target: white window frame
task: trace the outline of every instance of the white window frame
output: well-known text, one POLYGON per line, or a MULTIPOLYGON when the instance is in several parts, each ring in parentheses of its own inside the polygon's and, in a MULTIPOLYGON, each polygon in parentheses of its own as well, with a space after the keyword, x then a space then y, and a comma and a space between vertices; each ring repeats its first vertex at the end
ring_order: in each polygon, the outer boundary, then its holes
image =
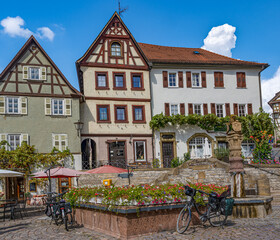
POLYGON ((178 74, 175 72, 168 72, 168 87, 170 88, 174 88, 178 87, 178 74), (170 74, 175 75, 175 86, 170 86, 170 74))
POLYGON ((193 113, 196 114, 197 114, 195 111, 195 106, 200 106, 200 107, 201 115, 200 113, 201 116, 204 115, 203 108, 203 104, 199 103, 194 103, 193 106, 193 113))
POLYGON ((60 141, 59 142, 58 146, 59 145, 58 149, 59 151, 63 151, 67 149, 68 147, 68 135, 66 134, 54 134, 53 132, 52 136, 53 142, 53 147, 57 146, 55 145, 55 141, 60 141), (62 149, 62 140, 61 140, 62 136, 66 137, 64 141, 63 139, 64 142, 65 140, 65 149, 62 149), (57 140, 55 138, 57 135, 59 139, 57 140))
POLYGON ((222 109, 223 113, 221 117, 225 117, 225 104, 220 103, 222 104, 218 103, 217 103, 215 107, 216 109, 216 115, 218 118, 218 106, 217 108, 218 105, 222 105, 222 109))
POLYGON ((254 142, 249 140, 244 140, 245 141, 242 141, 241 145, 241 149, 242 155, 246 158, 244 159, 253 158, 253 150, 255 146, 254 142), (251 151, 248 151, 248 149, 251 149, 251 151), (246 153, 246 156, 243 154, 246 153), (250 147, 253 146, 253 148, 250 147), (245 149, 246 147, 246 151, 245 149))
POLYGON ((6 103, 6 107, 5 105, 6 109, 5 110, 6 114, 20 114, 21 112, 21 102, 19 97, 6 97, 5 99, 6 103), (13 99, 13 112, 9 112, 8 109, 9 111, 8 103, 9 105, 9 99, 13 99), (18 101, 18 112, 14 112, 14 99, 17 99, 18 101))
POLYGON ((29 142, 28 137, 29 139, 28 134, 22 133, 0 133, 0 143, 1 141, 1 140, 5 140, 9 143, 5 146, 7 150, 12 151, 10 150, 14 150, 19 146, 21 146, 22 142, 25 141, 28 143, 29 142), (18 144, 14 144, 15 148, 12 149, 9 145, 11 145, 10 138, 12 136, 19 136, 18 144))
POLYGON ((146 141, 136 140, 138 141, 134 141, 134 147, 135 161, 139 162, 142 161, 146 161, 146 141), (137 159, 136 144, 137 142, 141 142, 144 143, 144 159, 137 159))
POLYGON ((191 72, 191 76, 192 88, 201 88, 202 87, 201 74, 202 73, 196 72, 191 72), (198 74, 199 86, 194 86, 193 81, 193 76, 194 74, 198 74))
POLYGON ((240 106, 243 105, 244 105, 244 115, 245 117, 248 113, 247 112, 247 104, 246 104, 240 103, 242 104, 238 104, 238 116, 242 116, 240 114, 240 106))
POLYGON ((176 115, 176 114, 172 114, 172 106, 178 105, 177 106, 177 111, 178 113, 177 114, 180 114, 180 108, 179 104, 175 103, 170 103, 170 116, 175 115, 176 115))
POLYGON ((28 69, 28 78, 29 80, 33 80, 36 81, 41 80, 41 71, 42 71, 40 67, 36 66, 29 66, 28 69), (40 78, 36 79, 38 78, 31 78, 32 75, 31 70, 32 69, 38 69, 38 77, 40 78))
MULTIPOLYGON (((66 100, 63 99, 51 99, 51 109, 52 115, 58 116, 62 116, 65 115, 65 102, 64 101, 66 100), (62 101, 63 113, 61 114, 58 112, 56 115, 54 112, 54 102, 55 100, 58 101, 62 101)), ((59 107, 59 104, 58 105, 59 107)))
POLYGON ((103 88, 108 87, 107 84, 107 76, 104 72, 104 75, 103 73, 101 74, 97 74, 97 87, 103 88), (104 83, 106 84, 104 86, 100 86, 99 83, 99 77, 103 77, 102 78, 104 77, 105 79, 104 83))
POLYGON ((8 146, 9 151, 15 150, 18 146, 21 146, 21 134, 7 134, 7 141, 9 145, 12 145, 10 141, 10 139, 12 136, 17 137, 19 137, 18 144, 17 146, 16 143, 14 148, 13 148, 10 146, 8 146))
POLYGON ((194 158, 203 158, 203 156, 198 156, 197 153, 197 146, 202 146, 202 150, 204 148, 205 140, 205 138, 208 138, 208 142, 210 146, 209 145, 211 154, 210 158, 211 156, 212 158, 212 143, 209 137, 203 136, 196 136, 192 138, 191 139, 188 143, 189 147, 189 150, 190 154, 194 146, 195 151, 194 149, 196 157, 194 158), (200 138, 202 139, 202 143, 200 144, 197 143, 197 139, 200 138), (194 143, 190 143, 193 141, 194 139, 194 143))

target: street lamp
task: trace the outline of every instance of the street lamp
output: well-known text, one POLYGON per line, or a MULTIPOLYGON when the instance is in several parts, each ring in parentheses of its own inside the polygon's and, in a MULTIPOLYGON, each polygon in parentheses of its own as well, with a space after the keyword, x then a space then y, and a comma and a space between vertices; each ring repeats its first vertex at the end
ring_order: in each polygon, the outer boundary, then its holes
POLYGON ((77 131, 77 134, 80 138, 80 131, 82 130, 83 126, 83 121, 82 123, 79 119, 79 121, 74 123, 75 127, 77 131))

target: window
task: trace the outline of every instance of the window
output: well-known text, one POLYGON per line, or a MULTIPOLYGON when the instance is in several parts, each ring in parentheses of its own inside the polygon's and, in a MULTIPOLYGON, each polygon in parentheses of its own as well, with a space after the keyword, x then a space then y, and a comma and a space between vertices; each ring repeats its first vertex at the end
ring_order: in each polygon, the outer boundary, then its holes
POLYGON ((38 67, 29 67, 29 79, 34 80, 40 80, 40 68, 38 67))
POLYGON ((115 122, 126 123, 128 122, 127 115, 127 106, 125 105, 115 105, 115 122))
POLYGON ((111 56, 113 56, 120 57, 121 55, 121 45, 119 43, 115 42, 111 44, 111 56))
POLYGON ((7 113, 10 114, 16 114, 20 113, 19 110, 19 98, 7 97, 6 99, 7 103, 6 110, 7 108, 7 113))
POLYGON ((176 73, 169 73, 169 87, 176 87, 177 85, 176 77, 176 73))
POLYGON ((189 149, 191 157, 191 159, 194 158, 199 158, 210 157, 212 156, 211 143, 208 138, 204 137, 193 137, 189 142, 189 149), (206 145, 206 140, 207 138, 208 145, 207 147, 206 145), (206 147, 208 148, 208 151, 206 151, 206 147), (204 155, 207 154, 207 156, 204 155))
POLYGON ((144 90, 143 81, 143 74, 141 73, 131 73, 131 86, 132 90, 144 90))
POLYGON ((214 79, 215 87, 224 87, 223 72, 214 72, 214 79))
POLYGON ((179 111, 178 104, 170 104, 170 115, 175 115, 179 114, 179 111))
POLYGON ((201 87, 200 78, 199 73, 192 73, 192 87, 201 87))
POLYGON ((255 145, 253 141, 249 140, 247 141, 243 141, 241 145, 242 153, 242 155, 246 158, 244 159, 248 158, 252 158, 253 156, 253 150, 255 147, 255 145))
POLYGON ((237 87, 240 88, 246 88, 246 81, 245 72, 238 72, 236 73, 237 79, 237 87))
POLYGON ((60 99, 52 99, 52 114, 55 115, 64 115, 64 100, 60 99))
POLYGON ((146 151, 145 147, 146 149, 145 143, 147 142, 143 141, 134 141, 134 147, 135 157, 135 161, 146 161, 146 151))
POLYGON ((29 191, 32 192, 36 192, 37 190, 37 186, 35 182, 30 182, 29 185, 29 191))
POLYGON ((125 74, 126 73, 118 73, 114 72, 113 74, 114 84, 114 88, 112 89, 119 90, 126 90, 125 74))
POLYGON ((201 115, 202 115, 202 113, 201 104, 194 104, 194 114, 201 115))
POLYGON ((145 113, 144 106, 135 106, 131 107, 133 108, 133 122, 136 123, 144 123, 145 121, 145 113))
POLYGON ((68 138, 67 134, 53 134, 53 147, 54 147, 60 151, 63 151, 67 149, 68 145, 68 138))
POLYGON ((244 104, 239 104, 238 107, 238 115, 241 116, 246 116, 246 105, 244 104))
POLYGON ((107 72, 96 72, 96 89, 109 89, 108 82, 107 72))
POLYGON ((97 122, 105 122, 110 123, 110 106, 108 105, 97 105, 97 122))
POLYGON ((9 150, 11 151, 16 149, 17 147, 21 145, 21 140, 20 142, 21 136, 20 134, 10 135, 9 133, 8 138, 7 140, 9 145, 9 150))
POLYGON ((219 117, 224 117, 224 105, 222 104, 216 104, 216 116, 219 117))
POLYGON ((228 143, 223 141, 218 141, 218 149, 227 149, 228 147, 228 143))

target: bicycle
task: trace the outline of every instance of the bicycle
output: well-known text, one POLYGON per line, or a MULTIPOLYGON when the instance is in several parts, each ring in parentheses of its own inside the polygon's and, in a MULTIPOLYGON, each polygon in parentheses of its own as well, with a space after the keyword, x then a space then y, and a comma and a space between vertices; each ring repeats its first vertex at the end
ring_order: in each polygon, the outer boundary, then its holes
POLYGON ((180 213, 177 220, 177 232, 183 234, 189 227, 192 216, 192 208, 194 207, 197 212, 198 213, 203 224, 208 220, 212 226, 216 227, 225 225, 228 215, 232 215, 233 199, 231 199, 227 204, 226 199, 229 195, 229 190, 224 192, 220 195, 214 192, 210 193, 210 194, 205 192, 201 190, 197 190, 188 186, 185 186, 185 194, 190 197, 190 199, 180 213), (204 214, 199 210, 194 198, 197 192, 204 194, 208 196, 208 203, 206 206, 206 210, 204 214))

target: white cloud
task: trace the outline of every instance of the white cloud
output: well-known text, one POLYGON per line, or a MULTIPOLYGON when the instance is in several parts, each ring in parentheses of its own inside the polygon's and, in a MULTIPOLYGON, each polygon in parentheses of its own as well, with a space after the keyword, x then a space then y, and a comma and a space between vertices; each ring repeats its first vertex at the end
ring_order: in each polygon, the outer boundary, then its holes
POLYGON ((8 17, 2 20, 0 23, 3 28, 3 32, 8 35, 12 37, 22 37, 27 38, 31 36, 32 35, 34 35, 42 39, 47 39, 51 41, 52 41, 55 35, 53 31, 50 28, 46 27, 39 27, 35 33, 31 31, 27 28, 24 28, 25 22, 20 16, 16 16, 18 17, 8 17))
POLYGON ((267 112, 272 112, 272 110, 268 104, 267 103, 276 95, 274 94, 280 91, 280 65, 272 78, 262 80, 262 91, 263 109, 267 112))
POLYGON ((53 40, 55 35, 54 33, 50 28, 46 27, 42 27, 37 29, 38 33, 35 35, 42 39, 45 38, 49 39, 51 41, 53 40))
POLYGON ((236 28, 228 24, 224 24, 224 25, 213 27, 210 31, 207 36, 204 40, 204 44, 202 48, 216 53, 230 57, 232 56, 231 50, 236 47, 235 46, 236 40, 237 38, 235 34, 236 28))

